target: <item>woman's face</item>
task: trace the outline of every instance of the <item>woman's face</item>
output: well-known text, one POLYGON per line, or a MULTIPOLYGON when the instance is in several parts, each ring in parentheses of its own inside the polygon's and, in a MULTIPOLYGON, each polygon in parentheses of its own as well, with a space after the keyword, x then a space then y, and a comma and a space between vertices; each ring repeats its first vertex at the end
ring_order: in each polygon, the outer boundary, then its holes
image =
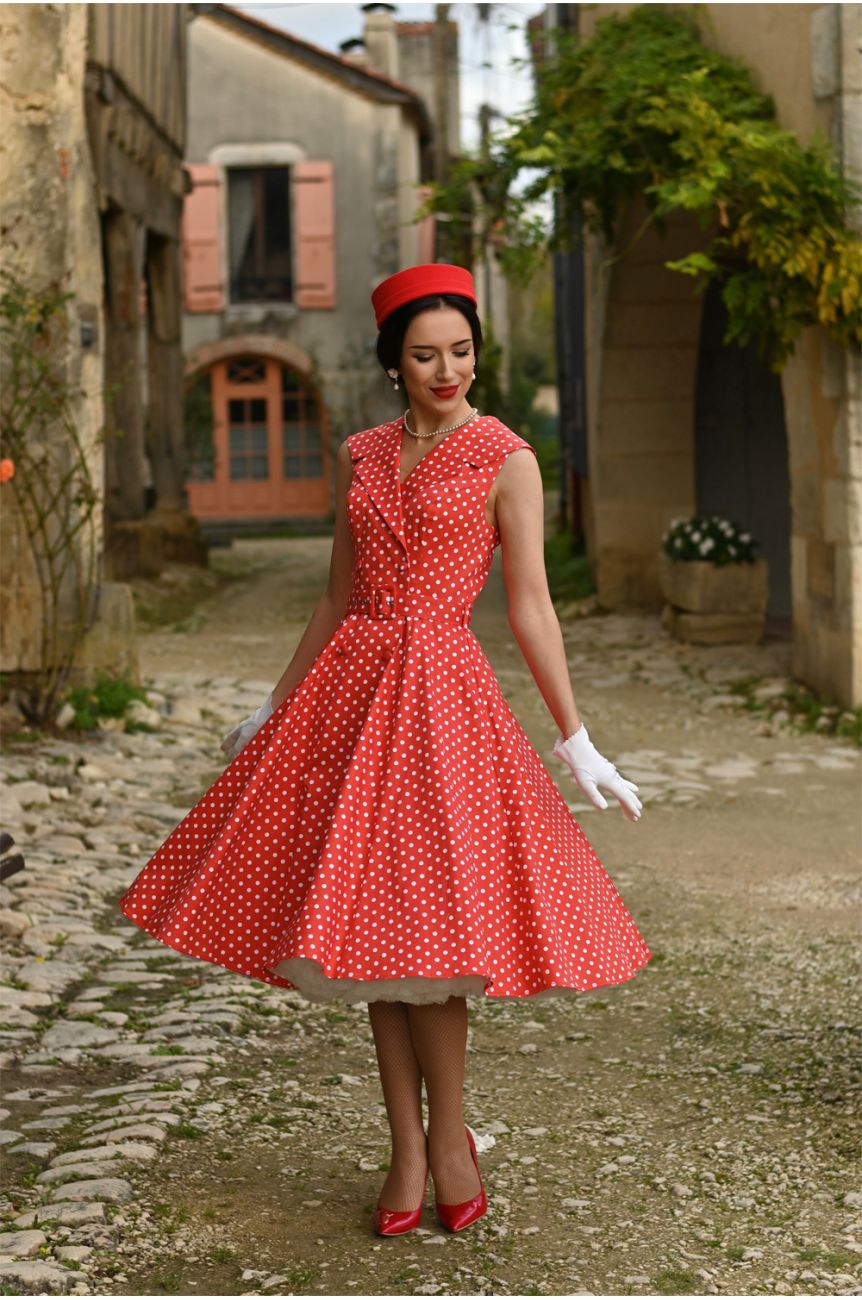
POLYGON ((467 393, 472 384, 475 359, 471 330, 468 321, 455 307, 444 307, 421 312, 411 320, 403 341, 400 366, 414 416, 422 415, 433 424, 449 424, 468 412, 467 393))

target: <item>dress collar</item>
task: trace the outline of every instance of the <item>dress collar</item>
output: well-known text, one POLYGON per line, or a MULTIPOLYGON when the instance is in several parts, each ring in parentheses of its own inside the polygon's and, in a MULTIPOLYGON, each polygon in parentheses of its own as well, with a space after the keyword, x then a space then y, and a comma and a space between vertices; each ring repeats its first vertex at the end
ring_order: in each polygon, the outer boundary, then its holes
POLYGON ((403 426, 402 418, 352 435, 350 441, 354 477, 360 480, 387 525, 393 532, 406 552, 408 548, 404 522, 403 497, 418 486, 447 477, 447 466, 463 462, 475 467, 491 463, 506 453, 512 434, 494 418, 479 415, 444 438, 422 457, 409 473, 403 484, 400 480, 400 456, 403 426))

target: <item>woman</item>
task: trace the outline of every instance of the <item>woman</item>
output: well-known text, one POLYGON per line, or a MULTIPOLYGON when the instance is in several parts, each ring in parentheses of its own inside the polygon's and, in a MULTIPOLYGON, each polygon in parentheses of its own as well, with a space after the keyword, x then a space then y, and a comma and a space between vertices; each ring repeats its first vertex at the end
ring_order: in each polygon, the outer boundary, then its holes
POLYGON ((470 612, 501 544, 510 625, 560 733, 554 748, 596 807, 608 807, 597 786, 608 788, 632 822, 642 814, 635 787, 595 750, 575 708, 559 624, 549 596, 544 565, 542 483, 534 448, 491 415, 482 415, 466 400, 483 343, 472 276, 458 265, 432 264, 409 268, 384 280, 371 294, 378 327, 377 356, 397 390, 402 379, 410 405, 400 419, 347 436, 337 453, 335 524, 328 585, 287 668, 267 701, 226 738, 223 747, 233 760, 143 869, 119 903, 124 914, 154 936, 182 952, 317 999, 367 1003, 392 1139, 392 1158, 373 1218, 377 1233, 394 1236, 417 1225, 430 1171, 440 1222, 457 1232, 488 1209, 472 1136, 462 1114, 468 997, 537 997, 569 994, 631 979, 652 955, 603 867, 502 695, 491 667, 469 626, 470 612), (428 1132, 422 1127, 422 1080, 428 1101, 428 1132))

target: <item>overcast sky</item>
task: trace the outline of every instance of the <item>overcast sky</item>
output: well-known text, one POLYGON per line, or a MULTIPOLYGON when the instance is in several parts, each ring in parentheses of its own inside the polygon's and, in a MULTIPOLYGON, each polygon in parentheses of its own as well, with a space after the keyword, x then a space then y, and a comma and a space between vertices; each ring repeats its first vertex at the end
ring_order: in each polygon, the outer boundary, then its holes
MULTIPOLYGON (((459 32, 461 121, 461 146, 471 151, 478 147, 478 107, 484 101, 506 114, 518 113, 532 97, 532 77, 528 66, 516 66, 515 59, 526 60, 528 51, 525 34, 526 19, 545 8, 544 3, 452 3, 449 8, 449 17, 458 23, 459 32), (487 16, 484 22, 480 16, 480 10, 487 16)), ((336 54, 341 41, 361 36, 364 18, 360 5, 315 0, 310 3, 242 3, 235 7, 336 54)), ((398 3, 394 15, 395 21, 428 21, 434 18, 434 3, 398 3)), ((492 131, 500 129, 501 123, 492 121, 492 131)))

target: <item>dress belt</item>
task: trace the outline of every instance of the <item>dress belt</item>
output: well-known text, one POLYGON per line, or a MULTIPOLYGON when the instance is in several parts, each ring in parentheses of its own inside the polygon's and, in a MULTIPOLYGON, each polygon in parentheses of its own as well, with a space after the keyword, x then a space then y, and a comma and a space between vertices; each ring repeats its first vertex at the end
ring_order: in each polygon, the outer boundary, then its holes
POLYGON ((387 620, 409 620, 448 623, 464 626, 469 626, 471 609, 456 611, 414 610, 401 608, 398 601, 399 591, 395 585, 382 585, 371 589, 369 595, 360 598, 347 610, 347 614, 360 614, 368 618, 387 620))

